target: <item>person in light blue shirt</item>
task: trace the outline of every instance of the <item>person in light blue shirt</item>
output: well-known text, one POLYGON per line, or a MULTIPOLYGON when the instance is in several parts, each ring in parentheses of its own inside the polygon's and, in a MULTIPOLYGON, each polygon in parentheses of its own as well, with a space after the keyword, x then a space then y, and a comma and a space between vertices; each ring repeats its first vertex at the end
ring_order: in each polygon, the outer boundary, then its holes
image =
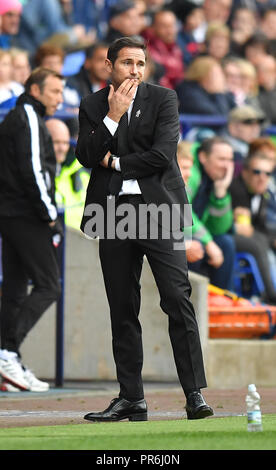
POLYGON ((45 1, 35 0, 24 0, 22 15, 19 32, 16 39, 20 47, 28 50, 32 54, 45 41, 54 34, 61 33, 67 33, 69 38, 72 43, 76 42, 78 38, 73 27, 67 25, 63 17, 60 2, 57 0, 49 0, 45 1))

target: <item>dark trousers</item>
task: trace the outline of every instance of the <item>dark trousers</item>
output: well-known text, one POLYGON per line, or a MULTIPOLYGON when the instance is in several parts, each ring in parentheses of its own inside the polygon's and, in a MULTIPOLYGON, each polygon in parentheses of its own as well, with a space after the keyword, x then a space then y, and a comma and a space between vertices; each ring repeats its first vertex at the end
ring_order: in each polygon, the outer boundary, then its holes
POLYGON ((59 269, 57 261, 56 250, 52 243, 52 233, 47 223, 36 219, 20 218, 0 218, 0 231, 2 239, 2 262, 3 276, 0 323, 1 331, 1 348, 16 352, 20 357, 19 347, 28 333, 34 326, 44 312, 60 295, 59 269), (29 280, 33 283, 29 294, 28 292, 29 280))
MULTIPOLYGON (((120 396, 130 400, 137 400, 144 397, 142 378, 141 376, 143 361, 142 331, 138 316, 140 308, 140 279, 144 255, 146 255, 159 291, 161 308, 168 315, 169 329, 169 334, 179 379, 184 391, 206 387, 206 382, 199 334, 193 306, 190 300, 191 287, 188 278, 188 272, 185 251, 174 249, 174 241, 172 236, 168 239, 129 239, 101 239, 99 245, 100 257, 106 291, 110 309, 114 360, 115 360, 118 381, 120 385, 120 396)), ((126 198, 137 208, 142 201, 139 196, 126 198)))

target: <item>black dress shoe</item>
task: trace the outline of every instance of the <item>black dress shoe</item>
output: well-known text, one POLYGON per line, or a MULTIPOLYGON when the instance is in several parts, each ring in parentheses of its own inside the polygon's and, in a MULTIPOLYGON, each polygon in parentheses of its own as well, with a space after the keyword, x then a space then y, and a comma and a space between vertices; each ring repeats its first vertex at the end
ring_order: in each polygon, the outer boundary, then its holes
POLYGON ((85 415, 84 419, 92 421, 100 421, 104 422, 111 421, 117 421, 125 419, 129 419, 129 421, 147 421, 147 405, 144 399, 138 400, 140 401, 131 402, 123 398, 118 397, 112 400, 108 408, 101 412, 92 412, 85 415))
POLYGON ((211 407, 207 405, 201 393, 196 391, 190 393, 187 398, 186 408, 187 416, 188 419, 201 419, 210 416, 212 416, 214 413, 211 407))

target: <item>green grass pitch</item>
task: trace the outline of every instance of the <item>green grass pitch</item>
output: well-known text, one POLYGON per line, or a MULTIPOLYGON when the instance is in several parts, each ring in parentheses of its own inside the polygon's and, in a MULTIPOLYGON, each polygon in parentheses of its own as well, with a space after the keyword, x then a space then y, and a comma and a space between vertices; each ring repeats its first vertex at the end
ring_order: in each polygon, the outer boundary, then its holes
POLYGON ((276 450, 276 414, 263 415, 263 432, 248 433, 246 416, 212 418, 201 420, 171 420, 140 422, 92 423, 46 426, 21 427, 0 429, 0 450, 276 450))

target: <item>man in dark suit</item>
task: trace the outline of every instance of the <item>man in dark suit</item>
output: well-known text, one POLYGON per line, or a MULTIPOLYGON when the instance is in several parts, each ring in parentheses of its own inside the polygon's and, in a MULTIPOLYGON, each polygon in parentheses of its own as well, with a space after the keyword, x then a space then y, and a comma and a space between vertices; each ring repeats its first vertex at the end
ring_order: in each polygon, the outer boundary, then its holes
POLYGON ((98 206, 102 207, 108 225, 112 216, 110 203, 113 199, 116 208, 114 232, 106 227, 100 238, 99 246, 101 263, 110 310, 113 341, 113 351, 120 391, 118 398, 114 399, 106 410, 87 414, 84 418, 90 421, 147 420, 147 405, 145 401, 141 373, 143 360, 141 326, 138 319, 140 304, 140 279, 144 254, 148 259, 160 293, 162 309, 169 317, 169 333, 179 379, 186 396, 186 411, 189 419, 197 419, 212 415, 213 411, 206 403, 200 391, 206 384, 199 334, 193 306, 189 299, 191 290, 189 282, 185 250, 175 250, 175 241, 184 225, 184 207, 187 202, 184 183, 177 164, 176 152, 179 135, 179 124, 176 93, 171 90, 143 82, 146 60, 144 43, 139 39, 124 37, 113 42, 108 49, 107 66, 111 74, 111 86, 83 99, 80 108, 80 131, 76 151, 77 158, 85 166, 93 169, 88 187, 82 229, 88 236, 96 236, 91 218, 98 206), (174 206, 178 208, 179 222, 170 225, 165 216, 155 222, 155 233, 152 237, 151 224, 158 218, 148 212, 150 206, 169 208, 170 214, 174 206), (126 238, 120 229, 124 210, 132 208, 134 216, 129 220, 133 230, 126 238))

